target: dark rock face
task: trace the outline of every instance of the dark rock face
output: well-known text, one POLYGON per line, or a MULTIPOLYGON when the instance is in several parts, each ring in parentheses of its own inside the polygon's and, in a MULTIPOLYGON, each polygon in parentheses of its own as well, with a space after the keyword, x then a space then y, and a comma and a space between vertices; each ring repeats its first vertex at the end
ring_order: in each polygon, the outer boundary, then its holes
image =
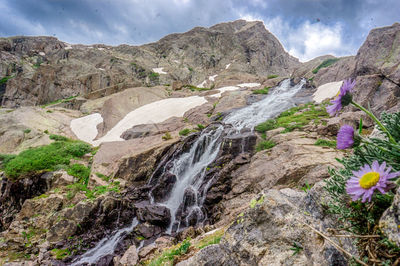
POLYGON ((136 214, 138 219, 143 222, 148 222, 151 224, 163 226, 168 226, 170 222, 171 218, 170 217, 170 211, 167 207, 158 205, 150 205, 149 202, 142 202, 135 205, 136 209, 137 207, 136 214))
POLYGON ((18 212, 19 212, 25 200, 29 199, 42 194, 46 192, 49 188, 50 180, 48 180, 48 175, 41 174, 37 174, 30 177, 19 179, 15 181, 10 180, 4 177, 0 182, 0 231, 6 230, 18 212))

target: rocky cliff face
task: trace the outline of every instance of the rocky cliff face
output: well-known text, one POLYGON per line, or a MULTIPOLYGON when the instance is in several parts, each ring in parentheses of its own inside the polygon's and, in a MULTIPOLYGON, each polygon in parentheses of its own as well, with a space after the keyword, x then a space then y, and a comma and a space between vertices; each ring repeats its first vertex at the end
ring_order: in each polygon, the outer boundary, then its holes
POLYGON ((141 46, 122 45, 115 47, 100 45, 89 46, 68 44, 51 37, 13 37, 0 39, 0 77, 5 79, 0 86, 1 106, 12 107, 43 104, 68 97, 80 95, 89 98, 98 98, 128 88, 142 85, 153 86, 159 84, 171 84, 176 81, 194 85, 212 86, 215 77, 209 80, 209 76, 245 73, 261 76, 271 75, 288 76, 293 68, 299 64, 298 60, 286 53, 277 39, 265 29, 263 23, 240 20, 233 22, 219 24, 209 28, 196 28, 186 33, 168 35, 157 42, 141 46))

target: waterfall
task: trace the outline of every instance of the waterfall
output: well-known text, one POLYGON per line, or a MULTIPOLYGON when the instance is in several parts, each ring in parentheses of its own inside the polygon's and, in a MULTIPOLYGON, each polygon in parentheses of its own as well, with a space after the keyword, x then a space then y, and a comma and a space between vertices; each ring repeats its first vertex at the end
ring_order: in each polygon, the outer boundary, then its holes
MULTIPOLYGON (((206 218, 201 208, 205 199, 206 193, 211 185, 211 179, 204 185, 204 178, 206 173, 207 167, 215 161, 220 150, 223 135, 233 135, 240 132, 245 128, 253 130, 256 125, 276 116, 282 112, 294 106, 296 102, 292 99, 298 91, 299 92, 305 83, 304 79, 296 86, 291 86, 289 78, 282 82, 279 86, 275 88, 262 100, 237 110, 234 110, 221 121, 222 123, 217 125, 213 124, 206 128, 192 145, 189 151, 167 161, 162 160, 160 163, 164 172, 175 175, 177 179, 166 199, 158 202, 150 195, 150 203, 167 207, 170 211, 171 215, 171 221, 166 233, 178 232, 181 228, 182 218, 187 221, 190 217, 195 216, 197 221, 202 221, 206 218), (185 217, 178 217, 177 213, 180 207, 184 202, 186 198, 192 198, 188 207, 185 217), (164 167, 164 165, 171 165, 171 167, 164 167)), ((132 231, 139 222, 134 218, 132 224, 128 227, 117 231, 113 236, 104 238, 92 249, 88 251, 72 264, 74 265, 95 264, 101 257, 114 253, 117 243, 121 240, 123 236, 132 231)))

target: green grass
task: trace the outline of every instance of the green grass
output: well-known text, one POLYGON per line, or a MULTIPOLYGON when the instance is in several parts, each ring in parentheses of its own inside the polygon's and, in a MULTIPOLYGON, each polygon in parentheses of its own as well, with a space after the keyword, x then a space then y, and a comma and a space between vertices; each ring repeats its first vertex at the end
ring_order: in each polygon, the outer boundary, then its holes
POLYGON ((161 74, 159 74, 155 72, 150 72, 150 74, 148 75, 151 81, 157 81, 160 75, 161 74))
POLYGON ((171 132, 167 132, 162 136, 162 140, 166 140, 165 141, 172 139, 172 137, 170 133, 171 132))
POLYGON ((205 126, 201 124, 197 124, 197 130, 201 131, 202 130, 206 127, 205 126))
POLYGON ((71 251, 67 248, 65 249, 53 249, 49 252, 51 252, 51 254, 56 258, 54 259, 61 260, 71 255, 71 251))
POLYGON ((86 185, 88 184, 88 182, 90 174, 90 168, 87 167, 81 164, 73 164, 67 169, 67 173, 70 175, 75 177, 78 178, 79 182, 81 182, 86 185))
POLYGON ((314 74, 317 74, 318 72, 321 68, 325 68, 330 66, 337 62, 340 59, 338 58, 330 58, 332 59, 327 59, 322 62, 318 67, 312 70, 313 75, 314 74))
POLYGON ((319 139, 318 138, 314 145, 319 146, 327 147, 332 148, 336 148, 337 142, 333 140, 319 139))
POLYGON ((210 245, 216 244, 220 243, 220 241, 224 233, 224 231, 222 228, 214 233, 205 237, 200 241, 196 245, 197 248, 202 249, 210 245))
POLYGON ((87 187, 87 184, 81 183, 75 183, 67 186, 68 190, 67 195, 67 199, 73 199, 78 192, 83 192, 88 199, 92 200, 103 194, 107 193, 108 192, 113 192, 120 193, 120 189, 119 184, 118 182, 113 182, 112 184, 104 186, 97 186, 92 189, 92 190, 87 187))
POLYGON ((253 94, 267 94, 269 93, 269 89, 272 87, 265 87, 262 89, 255 90, 254 89, 253 94))
POLYGON ((2 155, 3 161, 2 165, 5 175, 12 179, 16 179, 23 175, 36 173, 42 171, 51 171, 56 169, 60 165, 69 165, 70 160, 73 158, 80 158, 85 154, 91 151, 91 147, 89 144, 79 141, 68 140, 64 141, 56 141, 48 145, 28 149, 20 153, 12 159, 12 155, 2 155))
POLYGON ((190 129, 186 128, 184 129, 180 131, 179 130, 179 135, 182 136, 186 136, 192 131, 190 129))
POLYGON ((302 107, 294 107, 286 111, 281 113, 278 117, 274 119, 270 119, 260 124, 255 127, 256 131, 263 133, 270 130, 282 127, 286 129, 282 133, 290 132, 296 129, 301 128, 313 121, 318 124, 321 119, 329 117, 329 115, 326 111, 325 106, 321 105, 318 109, 312 104, 307 104, 302 107), (304 110, 302 113, 296 113, 303 110, 304 110), (309 108, 309 110, 305 110, 303 109, 309 108))
POLYGON ((107 182, 109 181, 111 177, 109 176, 107 176, 101 173, 97 172, 96 171, 96 176, 97 176, 103 180, 107 182))
POLYGON ((0 86, 6 83, 7 83, 8 80, 14 77, 12 76, 6 76, 0 79, 0 86))
POLYGON ((278 75, 274 74, 270 75, 267 76, 268 79, 272 79, 278 77, 278 75))
POLYGON ((265 140, 261 142, 256 146, 256 151, 259 152, 263 150, 267 150, 272 148, 277 144, 273 141, 269 140, 265 140))
POLYGON ((55 101, 42 105, 41 104, 41 108, 43 108, 53 105, 61 103, 65 103, 70 101, 79 96, 70 96, 70 97, 63 99, 59 99, 55 101))
POLYGON ((182 243, 171 249, 164 251, 160 256, 155 258, 151 261, 149 263, 150 266, 172 265, 174 264, 174 260, 178 257, 179 257, 187 253, 191 245, 190 241, 191 240, 187 239, 182 242, 182 243))
POLYGON ((182 87, 190 89, 192 91, 207 91, 211 89, 209 88, 200 88, 193 85, 185 85, 182 87))

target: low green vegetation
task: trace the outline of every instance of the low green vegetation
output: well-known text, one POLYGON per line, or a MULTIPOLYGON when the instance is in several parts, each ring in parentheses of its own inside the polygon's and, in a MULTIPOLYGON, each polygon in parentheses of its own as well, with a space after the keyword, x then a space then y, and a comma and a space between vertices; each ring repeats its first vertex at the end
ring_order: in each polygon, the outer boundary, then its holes
POLYGON ((313 121, 314 123, 318 124, 321 119, 329 117, 329 114, 327 113, 324 105, 317 107, 310 103, 300 107, 294 107, 286 111, 281 113, 278 117, 274 119, 270 119, 260 124, 255 127, 256 131, 263 133, 267 131, 282 127, 286 129, 282 133, 290 132, 296 129, 301 128, 313 121))
POLYGON ((51 254, 56 258, 54 259, 61 260, 71 255, 72 253, 68 248, 66 249, 53 249, 49 252, 51 252, 51 254))
POLYGON ((39 147, 31 148, 20 153, 16 156, 12 155, 4 155, 0 156, 2 158, 2 168, 7 177, 12 179, 16 179, 27 174, 33 174, 42 171, 51 171, 60 168, 59 165, 69 165, 70 160, 74 158, 79 159, 85 154, 91 151, 91 146, 88 144, 83 142, 66 139, 61 141, 56 141, 48 145, 39 147))
POLYGON ((312 70, 313 75, 314 74, 317 74, 318 72, 321 68, 325 68, 330 66, 337 62, 340 59, 338 58, 330 58, 332 59, 327 59, 322 62, 319 66, 312 70))
POLYGON ((258 205, 263 203, 264 201, 264 195, 262 195, 258 200, 256 199, 252 199, 250 203, 250 208, 254 208, 258 205))
POLYGON ((202 249, 210 245, 217 244, 219 244, 222 237, 225 231, 223 230, 225 229, 221 229, 211 234, 206 236, 196 244, 196 247, 200 249, 202 249))
POLYGON ((289 249, 293 251, 292 257, 293 256, 294 256, 303 250, 303 247, 299 244, 295 242, 293 242, 292 248, 289 249))
POLYGON ((267 94, 269 93, 269 89, 272 87, 265 87, 262 89, 255 90, 254 89, 253 94, 267 94))
POLYGON ((25 134, 29 134, 31 131, 31 129, 26 129, 23 131, 25 134))
POLYGON ((278 77, 278 75, 274 74, 270 75, 267 76, 268 79, 272 79, 278 77))
POLYGON ((78 97, 78 95, 76 96, 72 96, 64 99, 60 99, 43 105, 41 105, 41 108, 45 108, 49 106, 61 103, 64 103, 69 102, 77 97, 78 97))
POLYGON ((201 124, 197 124, 197 130, 201 131, 202 130, 206 127, 205 126, 201 124))
POLYGON ((331 140, 321 139, 317 139, 317 140, 314 145, 319 146, 332 148, 336 148, 337 143, 335 142, 337 141, 331 140))
POLYGON ((6 76, 0 79, 0 86, 6 83, 7 83, 8 80, 14 77, 11 76, 6 76))
POLYGON ((175 265, 174 261, 179 257, 187 253, 191 245, 190 240, 191 239, 186 239, 180 244, 172 248, 165 251, 159 256, 149 262, 147 265, 153 266, 170 265, 175 265))
POLYGON ((150 74, 148 76, 151 81, 157 81, 159 78, 160 74, 159 74, 155 72, 150 72, 150 74))
POLYGON ((193 72, 193 68, 189 67, 188 66, 188 70, 191 72, 193 72))
POLYGON ((83 192, 88 199, 92 200, 103 194, 107 193, 108 192, 113 192, 120 193, 120 189, 119 182, 114 182, 109 185, 103 186, 97 186, 92 189, 92 190, 87 187, 87 184, 85 184, 81 182, 78 182, 67 186, 68 191, 67 194, 67 199, 73 199, 78 192, 83 192))
POLYGON ((87 167, 81 164, 74 164, 69 167, 68 166, 67 172, 68 174, 77 178, 78 180, 78 182, 80 182, 86 185, 88 184, 88 182, 90 174, 90 168, 87 167))
POLYGON ((193 85, 184 85, 183 87, 188 89, 192 91, 207 91, 211 89, 212 88, 203 88, 197 87, 193 85))
POLYGON ((166 141, 172 139, 172 137, 170 133, 171 132, 166 132, 162 137, 162 139, 166 141))
POLYGON ((179 130, 179 135, 182 136, 186 136, 192 131, 190 129, 186 128, 184 129, 180 131, 179 130))
POLYGON ((265 141, 261 141, 258 145, 257 143, 256 150, 258 152, 259 152, 263 150, 267 150, 272 148, 277 144, 274 141, 270 140, 263 140, 265 141))
POLYGON ((97 172, 96 171, 96 176, 97 176, 103 180, 107 182, 112 178, 109 176, 107 176, 101 173, 97 172))

